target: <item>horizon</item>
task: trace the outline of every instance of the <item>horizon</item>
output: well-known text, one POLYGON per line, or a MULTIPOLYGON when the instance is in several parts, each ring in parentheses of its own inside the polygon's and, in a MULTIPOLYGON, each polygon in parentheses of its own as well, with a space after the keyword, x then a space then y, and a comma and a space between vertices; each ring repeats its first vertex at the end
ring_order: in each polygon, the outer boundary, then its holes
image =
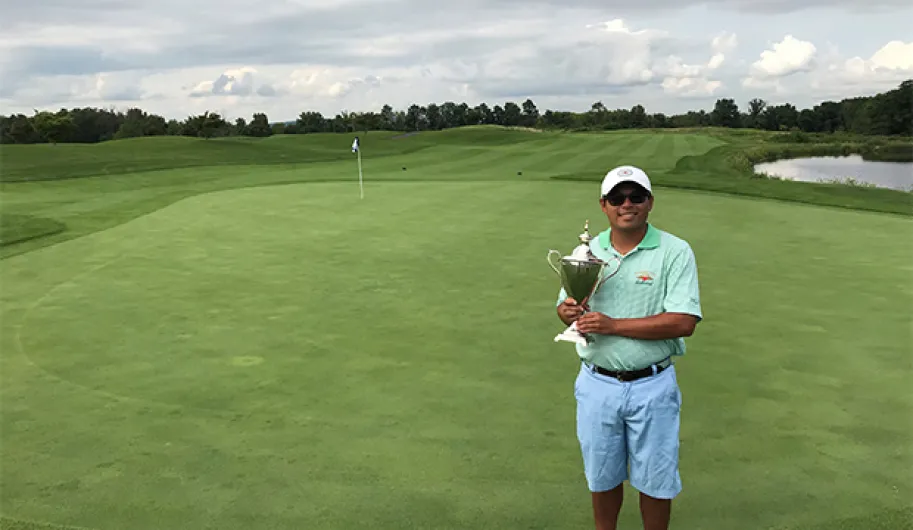
POLYGON ((742 109, 755 97, 776 105, 789 102, 799 108, 887 91, 913 76, 913 32, 905 21, 913 18, 913 6, 898 0, 842 1, 825 5, 816 0, 784 4, 768 0, 728 2, 613 1, 607 6, 587 0, 564 2, 537 0, 516 9, 516 1, 470 2, 455 8, 432 6, 413 0, 386 2, 367 0, 301 1, 261 6, 235 0, 180 3, 169 0, 146 6, 137 1, 86 0, 78 9, 59 2, 39 1, 9 7, 3 19, 0 101, 6 115, 82 107, 126 109, 136 107, 172 120, 213 111, 230 120, 265 112, 273 123, 291 121, 304 110, 331 116, 344 112, 376 112, 386 103, 396 109, 452 101, 474 106, 532 99, 540 109, 583 113, 598 100, 611 110, 641 105, 650 113, 678 114, 711 109, 717 99, 733 99, 742 109))
MULTIPOLYGON (((71 112, 78 109, 90 109, 125 114, 132 109, 139 109, 150 116, 159 116, 168 121, 174 120, 179 122, 208 113, 217 115, 227 121, 231 122, 239 118, 246 120, 254 115, 262 113, 267 115, 267 119, 270 126, 281 124, 286 125, 295 124, 299 118, 285 118, 273 119, 267 114, 254 109, 250 116, 226 116, 222 111, 213 109, 204 109, 196 115, 180 116, 164 116, 138 106, 129 105, 125 106, 107 105, 101 107, 84 106, 64 107, 57 109, 33 109, 32 113, 15 112, 7 114, 0 113, 0 117, 8 118, 18 115, 23 115, 30 118, 42 112, 54 113, 64 111, 71 112)), ((807 109, 812 110, 825 103, 842 103, 850 100, 871 98, 900 89, 905 84, 913 83, 913 78, 900 81, 897 86, 876 93, 860 94, 838 99, 823 99, 806 107, 801 106, 789 101, 784 101, 774 104, 762 98, 754 98, 762 101, 765 108, 787 105, 791 105, 799 112, 807 109)), ((628 108, 604 106, 608 113, 629 111, 638 105, 644 108, 644 113, 648 116, 663 114, 668 118, 688 115, 692 113, 711 113, 718 101, 732 100, 743 117, 750 113, 745 110, 749 107, 750 100, 743 105, 732 98, 721 97, 711 103, 710 108, 690 108, 674 114, 667 114, 655 111, 636 103, 628 108)), ((512 103, 522 106, 523 101, 509 100, 502 102, 489 102, 483 101, 474 105, 464 101, 451 100, 444 102, 421 103, 415 102, 409 103, 399 108, 392 106, 393 113, 407 112, 410 106, 415 105, 422 109, 435 104, 438 108, 447 103, 461 105, 466 104, 470 110, 485 105, 491 110, 506 103, 512 103)), ((331 120, 345 113, 360 115, 373 113, 378 115, 382 108, 351 112, 344 109, 330 114, 321 114, 324 119, 331 120)), ((573 110, 549 108, 541 109, 536 105, 539 115, 549 111, 556 113, 569 113, 580 115, 592 111, 592 107, 585 109, 573 110)), ((321 112, 313 109, 300 110, 297 116, 309 112, 321 112)), ((466 124, 461 126, 490 125, 500 125, 495 123, 466 124)), ((655 126, 659 128, 669 128, 662 126, 655 126)), ((593 105, 602 101, 594 101, 593 105)))

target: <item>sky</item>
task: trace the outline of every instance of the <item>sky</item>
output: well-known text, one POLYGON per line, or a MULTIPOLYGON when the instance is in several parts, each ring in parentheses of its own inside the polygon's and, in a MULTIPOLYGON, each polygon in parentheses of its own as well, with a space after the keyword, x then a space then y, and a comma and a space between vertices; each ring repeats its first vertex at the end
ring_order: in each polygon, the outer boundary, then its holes
POLYGON ((401 0, 0 0, 0 115, 79 107, 126 109, 136 107, 176 120, 211 110, 232 120, 264 111, 271 121, 294 120, 302 111, 318 111, 329 117, 341 112, 379 111, 385 103, 400 111, 411 105, 449 102, 495 105, 532 99, 540 109, 586 111, 598 100, 611 110, 642 104, 648 112, 675 113, 712 108, 717 98, 732 98, 744 111, 752 97, 807 108, 820 102, 887 91, 913 76, 913 4, 907 0, 461 0, 457 2, 401 0))

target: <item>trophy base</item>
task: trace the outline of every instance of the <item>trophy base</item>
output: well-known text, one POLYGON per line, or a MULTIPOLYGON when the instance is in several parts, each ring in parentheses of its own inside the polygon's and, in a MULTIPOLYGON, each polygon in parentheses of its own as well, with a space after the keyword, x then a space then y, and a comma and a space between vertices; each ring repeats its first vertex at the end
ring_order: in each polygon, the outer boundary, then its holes
POLYGON ((576 326, 576 322, 574 322, 561 333, 554 337, 554 341, 557 342, 562 341, 573 342, 585 346, 593 342, 592 338, 577 331, 576 326))

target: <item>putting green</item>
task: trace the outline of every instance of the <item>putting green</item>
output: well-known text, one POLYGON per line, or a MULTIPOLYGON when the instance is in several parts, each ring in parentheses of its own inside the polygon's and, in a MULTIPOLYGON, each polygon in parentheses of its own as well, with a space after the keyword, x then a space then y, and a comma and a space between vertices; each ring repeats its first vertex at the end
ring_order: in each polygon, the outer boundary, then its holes
MULTIPOLYGON (((592 525, 574 430, 573 380, 577 367, 571 346, 551 342, 561 327, 553 311, 559 282, 544 259, 549 248, 569 251, 586 218, 595 232, 606 226, 590 184, 535 182, 374 183, 362 202, 350 183, 274 186, 198 195, 108 230, 1 261, 3 480, 2 513, 10 519, 94 528, 352 528, 566 528, 592 525)), ((685 492, 675 504, 675 525, 684 528, 813 528, 842 521, 842 528, 898 527, 910 513, 911 479, 910 318, 913 222, 902 218, 660 189, 652 221, 692 242, 699 261, 705 317, 678 367, 684 396, 682 462, 685 492)), ((636 497, 629 494, 622 524, 637 525, 636 497)))

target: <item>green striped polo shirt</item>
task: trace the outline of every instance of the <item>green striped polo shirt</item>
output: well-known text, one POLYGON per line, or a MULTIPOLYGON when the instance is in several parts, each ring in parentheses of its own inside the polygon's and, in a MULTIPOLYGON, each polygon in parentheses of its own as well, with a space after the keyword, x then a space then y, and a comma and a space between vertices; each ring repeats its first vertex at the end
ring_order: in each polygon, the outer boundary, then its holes
MULTIPOLYGON (((635 249, 623 256, 611 246, 609 235, 611 228, 600 233, 589 242, 590 249, 596 257, 608 263, 604 273, 609 274, 617 268, 618 272, 604 283, 592 297, 589 303, 590 310, 603 313, 614 318, 637 318, 650 316, 665 312, 676 312, 692 314, 702 319, 696 260, 690 245, 683 239, 648 224, 646 235, 635 249), (620 268, 617 261, 609 261, 616 256, 621 259, 620 268)), ((686 349, 684 339, 646 340, 598 334, 592 334, 594 342, 585 346, 576 343, 577 354, 584 360, 610 370, 631 370, 638 369, 672 356, 684 355, 686 349)), ((567 295, 562 287, 557 304, 561 303, 567 295)))

